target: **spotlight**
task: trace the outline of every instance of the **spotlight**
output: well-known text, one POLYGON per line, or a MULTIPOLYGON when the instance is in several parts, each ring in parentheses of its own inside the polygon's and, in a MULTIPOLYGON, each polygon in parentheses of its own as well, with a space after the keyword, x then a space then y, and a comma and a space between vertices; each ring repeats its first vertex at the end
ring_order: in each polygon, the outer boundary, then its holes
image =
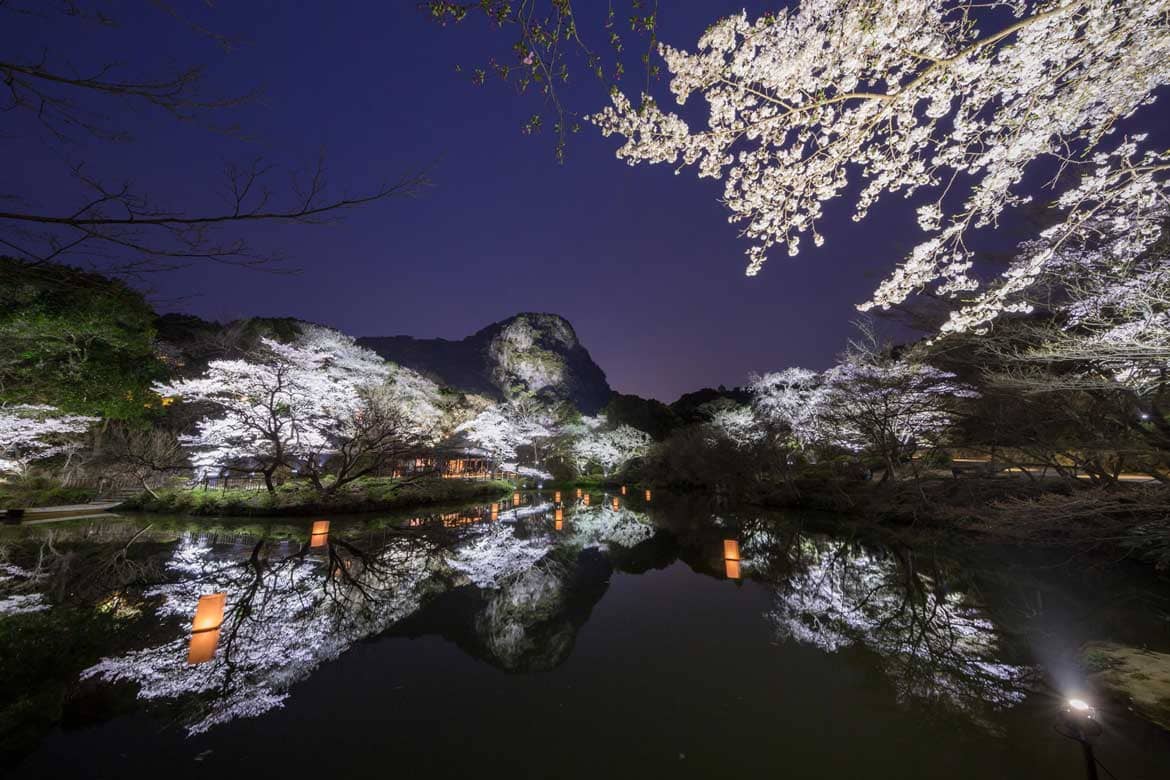
POLYGON ((1056 731, 1062 735, 1080 743, 1084 760, 1086 776, 1091 780, 1098 780, 1097 763, 1091 740, 1102 733, 1101 727, 1095 716, 1096 710, 1090 703, 1082 699, 1073 697, 1066 700, 1065 704, 1062 708, 1062 724, 1064 728, 1057 726, 1056 731))

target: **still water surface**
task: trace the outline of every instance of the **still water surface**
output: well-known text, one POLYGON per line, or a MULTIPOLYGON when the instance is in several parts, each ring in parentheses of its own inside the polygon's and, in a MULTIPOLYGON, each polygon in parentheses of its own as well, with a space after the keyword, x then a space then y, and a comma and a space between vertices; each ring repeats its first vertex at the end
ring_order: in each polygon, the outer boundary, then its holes
MULTIPOLYGON (((238 524, 141 516, 54 528, 56 549, 81 552, 93 570, 54 593, 56 601, 90 602, 133 627, 133 635, 95 657, 72 687, 62 718, 10 767, 14 777, 184 778, 189 777, 608 777, 1073 778, 1085 776, 1079 747, 1053 730, 1063 695, 1091 693, 1074 659, 1083 641, 1106 640, 1170 651, 1165 588, 1138 570, 1017 551, 916 548, 861 537, 809 516, 739 512, 695 500, 591 495, 587 504, 567 490, 561 505, 550 492, 412 517, 331 518, 327 533, 310 536, 311 519, 238 524), (198 598, 213 592, 228 596, 220 629, 191 636, 198 598), (111 558, 133 537, 133 567, 111 558), (100 595, 108 582, 129 582, 112 601, 100 595)), ((1170 778, 1170 736, 1116 705, 1105 705, 1097 755, 1117 778, 1170 778)))

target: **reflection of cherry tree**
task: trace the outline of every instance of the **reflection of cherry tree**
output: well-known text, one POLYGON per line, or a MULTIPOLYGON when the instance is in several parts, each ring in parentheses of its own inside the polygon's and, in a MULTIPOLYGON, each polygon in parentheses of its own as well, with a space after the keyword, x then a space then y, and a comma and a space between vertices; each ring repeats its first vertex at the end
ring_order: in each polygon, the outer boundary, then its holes
POLYGON ((177 547, 168 568, 175 581, 147 592, 160 600, 158 615, 189 623, 200 595, 210 592, 228 593, 228 606, 215 656, 209 663, 187 665, 187 635, 119 657, 107 658, 85 672, 86 676, 137 683, 140 699, 199 702, 186 724, 190 733, 198 733, 230 720, 262 714, 286 700, 290 686, 322 663, 340 655, 357 640, 378 633, 418 608, 433 572, 435 547, 416 536, 395 536, 374 553, 364 553, 354 544, 330 542, 322 560, 308 555, 308 548, 282 558, 260 541, 245 561, 215 554, 210 546, 187 536, 177 547))
POLYGON ((747 534, 742 547, 745 570, 774 583, 775 605, 768 615, 780 638, 814 646, 831 653, 856 645, 878 654, 901 699, 925 700, 976 715, 982 707, 1008 707, 1022 700, 1028 669, 996 660, 1001 636, 973 601, 962 592, 948 590, 942 580, 917 570, 912 555, 875 550, 857 543, 797 533, 782 539, 763 529, 747 534))
POLYGON ((576 560, 586 548, 602 552, 612 543, 630 547, 652 536, 653 529, 638 513, 594 507, 573 516, 571 533, 556 532, 544 522, 554 506, 540 503, 500 513, 497 520, 450 528, 434 525, 351 536, 335 530, 321 548, 263 540, 226 551, 188 534, 177 543, 166 566, 167 582, 146 591, 146 596, 157 601, 157 615, 188 627, 201 594, 226 592, 227 606, 214 656, 204 664, 187 664, 189 633, 183 629, 174 639, 99 662, 83 676, 136 684, 140 700, 182 705, 188 732, 198 733, 234 719, 261 715, 287 700, 292 686, 363 638, 380 634, 421 608, 431 596, 468 583, 483 592, 486 606, 478 625, 495 660, 503 665, 521 657, 559 659, 575 631, 560 612, 569 603, 565 593, 575 581, 576 560), (556 628, 544 638, 542 626, 556 628))
POLYGON ((645 514, 625 507, 614 509, 610 502, 589 506, 576 505, 567 515, 567 544, 577 549, 592 548, 607 550, 611 544, 630 549, 651 538, 656 530, 645 514))
POLYGON ((9 472, 23 475, 31 462, 69 453, 78 447, 77 439, 98 419, 92 417, 64 414, 54 407, 45 405, 20 404, 8 406, 0 405, 0 473, 9 472))

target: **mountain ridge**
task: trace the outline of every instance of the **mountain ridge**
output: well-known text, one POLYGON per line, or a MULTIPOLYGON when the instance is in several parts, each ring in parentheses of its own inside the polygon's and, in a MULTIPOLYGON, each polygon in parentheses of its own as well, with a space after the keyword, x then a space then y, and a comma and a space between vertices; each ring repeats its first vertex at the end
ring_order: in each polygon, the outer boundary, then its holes
POLYGON ((408 335, 358 337, 357 343, 376 352, 383 358, 428 375, 451 387, 503 400, 534 396, 551 401, 569 401, 584 414, 596 414, 604 408, 614 394, 603 371, 580 342, 570 322, 560 315, 540 312, 523 312, 490 324, 459 340, 440 338, 423 339, 408 335))

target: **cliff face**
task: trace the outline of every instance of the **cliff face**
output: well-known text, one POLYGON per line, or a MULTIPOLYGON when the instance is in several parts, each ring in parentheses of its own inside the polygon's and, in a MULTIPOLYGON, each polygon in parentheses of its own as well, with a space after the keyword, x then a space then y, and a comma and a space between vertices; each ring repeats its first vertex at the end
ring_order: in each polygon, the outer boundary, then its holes
POLYGON ((596 414, 613 396, 604 373, 580 343, 570 323, 556 314, 522 313, 503 321, 495 323, 462 340, 422 339, 405 336, 359 338, 358 342, 389 360, 435 377, 452 387, 507 400, 526 395, 535 395, 551 401, 569 401, 585 414, 596 414))

